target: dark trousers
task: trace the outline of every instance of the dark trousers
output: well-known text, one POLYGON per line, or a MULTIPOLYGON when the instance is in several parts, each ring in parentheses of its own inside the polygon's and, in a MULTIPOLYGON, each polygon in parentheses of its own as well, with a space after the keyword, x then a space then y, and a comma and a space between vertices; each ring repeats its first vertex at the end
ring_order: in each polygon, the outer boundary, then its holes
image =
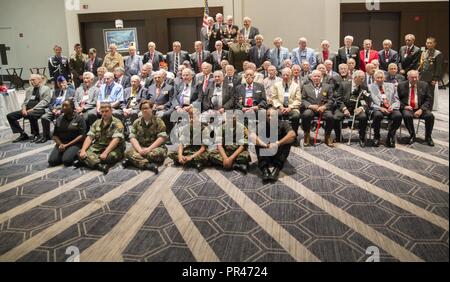
MULTIPOLYGON (((311 127, 311 123, 313 119, 315 116, 319 117, 319 113, 313 111, 309 109, 305 109, 302 114, 302 127, 305 133, 305 134, 310 132, 311 127)), ((322 120, 326 122, 324 126, 326 135, 330 135, 333 128, 333 114, 330 110, 326 110, 322 115, 322 120)))
POLYGON ((13 133, 24 133, 24 130, 20 125, 18 121, 19 120, 23 118, 29 119, 30 122, 31 132, 32 135, 39 135, 39 129, 38 122, 39 118, 46 112, 43 110, 33 110, 32 112, 25 117, 22 116, 22 112, 21 111, 17 111, 9 113, 7 116, 8 121, 13 133))
POLYGON ((399 110, 393 110, 390 114, 386 114, 382 112, 379 110, 375 110, 372 115, 373 120, 374 136, 375 139, 380 139, 380 134, 381 122, 384 116, 387 116, 390 120, 391 121, 388 129, 388 136, 390 137, 394 137, 397 129, 400 127, 402 119, 402 115, 399 110))
POLYGON ((50 138, 50 124, 58 117, 52 112, 46 112, 41 118, 41 122, 42 126, 43 136, 48 138, 49 140, 50 138))
POLYGON ((62 164, 66 166, 71 166, 73 163, 78 157, 78 152, 80 151, 82 144, 78 144, 67 148, 64 152, 61 152, 58 148, 58 146, 55 146, 51 152, 48 159, 48 162, 50 166, 56 166, 62 164))
MULTIPOLYGON (((364 111, 359 114, 355 116, 355 118, 358 122, 359 136, 360 139, 364 139, 367 126, 367 122, 368 118, 366 112, 365 113, 364 111)), ((334 127, 336 138, 337 139, 339 139, 341 135, 341 130, 340 125, 342 121, 344 118, 344 113, 337 109, 334 115, 334 127)), ((350 116, 353 118, 353 115, 350 116)), ((356 128, 355 126, 352 128, 356 128)))
POLYGON ((261 156, 260 153, 260 147, 256 146, 255 147, 256 152, 258 160, 258 167, 261 169, 268 166, 272 165, 275 167, 279 167, 281 170, 283 167, 285 162, 289 155, 291 147, 292 144, 287 144, 279 147, 276 154, 272 156, 261 156))
POLYGON ((281 120, 289 120, 291 123, 293 129, 296 134, 297 135, 298 135, 298 131, 300 118, 301 116, 299 110, 295 109, 294 109, 287 115, 282 115, 281 111, 278 112, 278 115, 281 120))
MULTIPOLYGON (((434 115, 429 110, 425 110, 419 118, 425 120, 425 138, 430 138, 431 136, 434 124, 434 115)), ((412 111, 404 110, 403 109, 402 113, 405 125, 405 126, 408 130, 410 136, 415 136, 415 131, 413 122, 414 114, 412 111)))

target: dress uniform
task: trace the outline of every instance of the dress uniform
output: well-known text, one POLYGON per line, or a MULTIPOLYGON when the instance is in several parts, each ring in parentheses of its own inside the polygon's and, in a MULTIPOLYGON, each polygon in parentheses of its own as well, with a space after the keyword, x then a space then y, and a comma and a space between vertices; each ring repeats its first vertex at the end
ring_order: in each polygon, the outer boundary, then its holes
POLYGON ((69 61, 69 65, 70 71, 73 77, 73 81, 75 85, 75 88, 77 88, 82 84, 83 80, 82 76, 83 76, 84 69, 85 65, 88 60, 88 56, 87 55, 82 53, 78 56, 76 53, 72 54, 69 61))
POLYGON ((238 72, 242 72, 243 70, 243 62, 247 60, 248 60, 248 54, 251 47, 252 46, 248 43, 244 43, 240 44, 239 43, 235 43, 230 46, 229 55, 229 63, 235 67, 237 73, 238 72))
POLYGON ((435 85, 432 84, 432 81, 436 81, 436 83, 441 80, 443 67, 443 54, 439 50, 433 49, 428 49, 426 52, 422 52, 419 66, 420 80, 428 83, 429 88, 429 92, 431 96, 430 106, 432 110, 438 110, 434 107, 435 95, 435 85))
POLYGON ((122 123, 119 119, 113 117, 109 125, 105 125, 103 119, 99 119, 91 126, 90 130, 87 135, 94 140, 93 144, 86 150, 87 157, 80 161, 89 167, 97 170, 100 164, 112 165, 119 161, 123 158, 124 148, 125 150, 124 133, 124 127, 122 123), (105 161, 102 161, 100 158, 101 153, 108 147, 110 143, 114 138, 119 138, 120 141, 117 147, 110 153, 105 161))
POLYGON ((60 76, 64 76, 67 81, 70 81, 70 74, 69 61, 67 57, 63 56, 59 57, 55 56, 53 56, 49 58, 48 66, 49 70, 50 78, 51 81, 55 82, 55 88, 59 88, 58 87, 56 83, 56 79, 60 76))
MULTIPOLYGON (((143 117, 137 119, 133 124, 131 130, 130 139, 134 138, 137 140, 141 147, 150 147, 158 138, 162 137, 167 138, 167 135, 165 125, 163 121, 155 116, 154 115, 147 125, 143 117)), ((150 152, 144 157, 132 147, 126 151, 125 156, 128 161, 134 166, 141 169, 148 169, 150 163, 156 163, 160 164, 164 161, 167 155, 167 148, 164 144, 159 147, 154 149, 150 152)))

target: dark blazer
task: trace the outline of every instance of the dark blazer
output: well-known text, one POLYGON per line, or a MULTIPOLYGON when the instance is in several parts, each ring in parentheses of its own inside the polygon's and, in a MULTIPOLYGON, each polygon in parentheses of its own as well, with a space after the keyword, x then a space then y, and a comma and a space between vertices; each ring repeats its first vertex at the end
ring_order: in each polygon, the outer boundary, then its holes
MULTIPOLYGON (((218 55, 217 51, 215 51, 211 53, 211 63, 213 67, 213 71, 220 70, 221 68, 221 66, 218 60, 218 55)), ((228 60, 229 52, 225 50, 222 50, 220 58, 222 62, 222 60, 228 60)))
POLYGON ((399 66, 400 70, 404 70, 406 75, 409 70, 417 70, 419 65, 421 54, 422 53, 420 48, 414 45, 412 50, 410 54, 408 56, 407 53, 407 46, 401 46, 399 54, 400 58, 400 64, 399 66), (407 55, 406 57, 404 56, 407 55))
POLYGON ((248 55, 249 61, 255 64, 258 69, 260 68, 265 61, 269 60, 269 55, 270 49, 265 46, 266 45, 261 45, 261 57, 258 57, 258 49, 256 45, 251 48, 250 49, 248 55))
MULTIPOLYGON (((420 109, 424 110, 431 110, 431 106, 432 98, 429 92, 429 88, 427 83, 422 81, 417 81, 417 88, 416 86, 417 92, 414 94, 418 95, 418 105, 420 109)), ((405 106, 409 105, 409 81, 404 81, 399 83, 397 87, 397 92, 399 97, 400 103, 400 110, 403 110, 405 106)))
MULTIPOLYGON (((258 106, 261 108, 265 109, 268 107, 265 90, 264 85, 254 82, 253 83, 253 106, 258 106)), ((247 106, 245 106, 245 94, 247 85, 245 84, 240 84, 235 90, 235 94, 236 102, 235 100, 236 108, 238 109, 242 109, 247 106)))
MULTIPOLYGON (((201 68, 198 63, 199 61, 199 57, 197 52, 193 52, 195 53, 190 54, 190 61, 192 66, 195 73, 197 73, 201 72, 201 68)), ((212 63, 211 62, 211 54, 209 51, 205 50, 203 50, 202 53, 202 62, 212 63)))
MULTIPOLYGON (((122 109, 127 109, 129 105, 128 105, 130 101, 132 87, 131 89, 131 86, 124 90, 123 99, 122 103, 121 104, 122 109)), ((140 100, 146 99, 147 91, 148 90, 144 87, 140 86, 139 87, 136 98, 136 101, 138 104, 142 101, 140 100)))
MULTIPOLYGON (((184 88, 184 82, 176 86, 174 92, 174 96, 171 102, 171 108, 175 109, 178 106, 182 107, 184 105, 180 104, 180 98, 182 94, 182 92, 184 88)), ((192 81, 191 84, 191 89, 190 104, 199 100, 199 93, 198 89, 195 85, 194 81, 192 81)))
POLYGON ((333 90, 331 86, 325 83, 322 83, 321 91, 316 99, 315 89, 312 82, 311 82, 304 85, 302 91, 302 96, 301 109, 305 109, 312 105, 326 105, 328 110, 332 110, 334 105, 333 94, 333 90))
POLYGON ((86 71, 92 72, 96 77, 97 75, 97 69, 102 66, 103 62, 103 59, 98 57, 96 57, 93 63, 92 67, 91 69, 90 63, 90 59, 87 60, 85 64, 84 69, 86 71))
MULTIPOLYGON (((256 43, 255 38, 256 35, 260 34, 259 29, 255 27, 251 26, 250 29, 248 39, 251 41, 249 42, 253 47, 256 43)), ((242 28, 240 31, 240 33, 244 35, 245 34, 244 32, 245 28, 242 28)))
POLYGON ((388 71, 388 68, 389 64, 394 63, 398 66, 400 61, 399 59, 399 55, 397 51, 390 49, 388 52, 388 56, 386 60, 385 54, 385 50, 384 49, 378 52, 378 53, 380 65, 380 69, 385 70, 383 71, 388 71))
MULTIPOLYGON (((234 91, 233 87, 232 87, 227 84, 223 83, 222 88, 222 107, 226 110, 231 110, 235 108, 235 98, 234 91)), ((210 85, 209 86, 206 92, 203 96, 202 103, 202 111, 206 111, 211 109, 215 110, 219 110, 213 107, 212 100, 215 88, 215 83, 214 83, 210 85)))
MULTIPOLYGON (((336 61, 336 65, 338 68, 339 64, 346 63, 347 63, 347 59, 346 48, 344 45, 343 47, 339 48, 336 61)), ((355 59, 356 63, 356 69, 359 69, 360 64, 359 60, 359 56, 360 48, 356 46, 351 46, 350 51, 350 58, 351 58, 355 59)))
MULTIPOLYGON (((166 54, 166 62, 168 65, 168 71, 172 72, 177 73, 177 70, 174 70, 174 52, 172 51, 166 54)), ((188 52, 183 50, 181 50, 180 53, 180 58, 179 65, 181 65, 185 60, 190 61, 190 57, 188 52)))
MULTIPOLYGON (((351 104, 350 99, 352 95, 352 81, 343 81, 340 85, 339 89, 338 89, 334 98, 336 107, 336 110, 340 110, 342 113, 344 108, 351 104)), ((360 103, 360 104, 364 109, 366 111, 369 109, 370 105, 370 95, 366 96, 362 93, 360 100, 360 101, 364 100, 365 104, 364 105, 360 103)), ((360 91, 364 91, 365 90, 368 94, 368 89, 366 86, 362 85, 360 91)), ((362 92, 357 92, 359 93, 354 94, 358 95, 362 92)))
MULTIPOLYGON (((58 89, 53 91, 52 97, 48 108, 50 111, 56 108, 59 109, 61 109, 62 103, 59 106, 55 107, 55 103, 57 99, 61 94, 62 96, 62 89, 58 89)), ((75 89, 71 87, 68 87, 65 96, 62 101, 62 102, 65 101, 65 100, 74 99, 75 95, 75 89)))
POLYGON ((385 80, 385 82, 395 83, 399 83, 406 80, 405 77, 399 74, 394 75, 396 76, 391 76, 388 74, 387 73, 385 80))
POLYGON ((167 83, 164 83, 159 94, 159 96, 156 95, 156 84, 151 85, 147 90, 147 99, 154 102, 156 106, 157 105, 164 105, 166 109, 170 108, 174 95, 174 87, 167 83))
MULTIPOLYGON (((125 75, 123 75, 121 80, 120 85, 122 85, 123 89, 125 89, 131 86, 131 78, 129 76, 125 75)), ((118 82, 117 78, 116 81, 117 82, 118 82)))
POLYGON ((224 79, 224 83, 228 83, 227 84, 233 87, 236 87, 241 84, 241 78, 240 80, 236 74, 234 75, 233 76, 231 82, 230 82, 228 77, 225 74, 224 79))
MULTIPOLYGON (((154 59, 150 62, 152 65, 152 70, 155 71, 159 70, 160 68, 160 62, 163 62, 164 60, 163 55, 161 52, 157 51, 155 51, 153 58, 154 59)), ((148 63, 150 60, 150 53, 148 52, 146 52, 143 57, 142 62, 144 64, 148 63)))

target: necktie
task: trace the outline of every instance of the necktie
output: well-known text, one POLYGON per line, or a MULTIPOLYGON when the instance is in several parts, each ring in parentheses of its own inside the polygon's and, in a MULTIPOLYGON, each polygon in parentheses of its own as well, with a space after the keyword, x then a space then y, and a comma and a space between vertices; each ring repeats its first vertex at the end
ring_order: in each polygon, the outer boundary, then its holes
POLYGON ((175 56, 174 71, 174 73, 177 73, 178 69, 179 62, 178 61, 178 55, 176 52, 175 56))
POLYGON ((205 76, 204 81, 203 87, 203 91, 204 93, 207 89, 208 85, 208 81, 209 81, 208 77, 205 76))
POLYGON ((323 59, 324 61, 328 60, 329 55, 328 51, 323 51, 323 59))
POLYGON ((151 53, 150 58, 150 62, 153 62, 154 57, 154 53, 151 53))
POLYGON ((379 90, 383 101, 383 107, 387 109, 389 108, 389 104, 386 96, 384 90, 383 86, 379 86, 379 90))
POLYGON ((201 69, 202 61, 202 53, 198 53, 198 65, 199 69, 201 69))
POLYGON ((368 79, 368 84, 372 84, 372 76, 369 76, 368 79))
POLYGON ((285 85, 284 103, 283 104, 284 107, 287 108, 289 104, 289 86, 287 85, 285 85))
POLYGON ((280 48, 277 49, 278 64, 279 65, 281 65, 281 59, 280 48))
POLYGON ((351 49, 347 48, 347 57, 350 57, 350 50, 351 49))
POLYGON ((156 99, 154 100, 158 99, 159 95, 160 97, 160 91, 161 93, 160 89, 161 91, 160 86, 156 86, 156 99))
POLYGON ((220 66, 221 62, 221 52, 218 52, 217 55, 217 60, 220 66))
POLYGON ((184 98, 189 86, 188 84, 185 84, 184 88, 182 92, 182 96, 181 94, 179 99, 180 99, 179 103, 180 101, 180 105, 184 105, 185 104, 184 102, 184 98))
POLYGON ((412 108, 415 109, 416 105, 415 100, 415 86, 411 86, 410 98, 410 102, 409 103, 412 108))
POLYGON ((246 105, 247 107, 251 107, 253 106, 253 102, 252 91, 253 93, 252 86, 250 85, 247 86, 247 90, 246 92, 250 95, 245 95, 247 96, 246 101, 246 105))

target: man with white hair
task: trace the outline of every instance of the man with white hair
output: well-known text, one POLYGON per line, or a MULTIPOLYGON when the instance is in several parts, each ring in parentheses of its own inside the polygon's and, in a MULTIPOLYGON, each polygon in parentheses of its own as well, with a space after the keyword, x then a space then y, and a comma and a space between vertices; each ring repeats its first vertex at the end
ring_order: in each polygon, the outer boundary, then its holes
POLYGON ((304 61, 308 61, 312 70, 314 70, 315 69, 317 64, 316 60, 315 51, 311 48, 307 47, 307 39, 303 37, 302 37, 298 39, 298 43, 299 47, 293 49, 291 55, 292 63, 295 64, 302 65, 300 64, 304 61))
POLYGON ((142 60, 142 64, 144 64, 148 63, 152 64, 152 69, 157 72, 160 68, 160 63, 164 61, 164 58, 162 53, 156 50, 156 44, 153 42, 149 42, 148 45, 148 49, 149 51, 145 53, 142 60))
POLYGON ((316 52, 316 60, 317 64, 324 64, 324 62, 328 60, 332 62, 332 65, 335 65, 337 54, 334 52, 330 51, 330 44, 328 40, 323 40, 320 45, 322 50, 321 50, 318 52, 316 52))
POLYGON ((223 114, 226 110, 233 110, 235 107, 235 102, 234 91, 233 87, 225 83, 224 82, 224 75, 222 71, 215 71, 213 75, 214 75, 214 82, 209 85, 207 89, 203 94, 202 109, 203 112, 207 111, 211 113, 223 114))
POLYGON ((251 44, 251 46, 254 46, 256 44, 255 37, 256 35, 260 34, 259 29, 253 26, 252 27, 252 22, 251 18, 247 17, 244 17, 243 22, 244 27, 240 30, 240 33, 243 34, 246 42, 251 44))
POLYGON ((49 106, 52 96, 50 88, 44 85, 42 76, 38 74, 30 74, 30 86, 25 93, 25 99, 21 106, 21 110, 20 110, 7 114, 7 119, 14 134, 19 133, 21 134, 12 142, 14 143, 30 139, 29 137, 19 123, 18 120, 25 118, 30 121, 31 133, 33 136, 31 143, 40 140, 39 131, 38 119, 45 113, 45 109, 49 106))
POLYGON ((123 98, 123 102, 121 103, 121 107, 123 111, 124 118, 125 122, 129 118, 131 125, 138 118, 139 110, 139 106, 140 102, 146 98, 147 93, 147 89, 140 84, 140 79, 138 75, 133 75, 131 78, 131 86, 124 90, 123 98))
POLYGON ((386 82, 388 82, 393 83, 397 88, 398 83, 399 83, 406 80, 405 79, 404 76, 400 75, 398 72, 398 68, 397 64, 393 63, 390 63, 388 67, 388 72, 386 78, 386 82))
POLYGON ((221 31, 220 29, 216 30, 214 26, 214 20, 212 17, 208 17, 207 20, 207 26, 202 28, 200 32, 200 36, 202 44, 202 48, 211 52, 214 51, 214 43, 221 38, 221 31))
POLYGON ((166 61, 168 65, 168 71, 173 73, 176 74, 178 70, 178 66, 182 65, 184 61, 190 61, 190 57, 188 52, 181 49, 181 44, 179 41, 175 41, 172 45, 173 51, 167 53, 166 57, 166 61))
POLYGON ((219 70, 222 69, 221 64, 222 61, 228 59, 228 51, 224 50, 223 49, 223 45, 222 41, 218 40, 215 44, 215 51, 211 53, 211 63, 213 67, 213 71, 219 70))
POLYGON ((171 108, 171 103, 173 99, 174 95, 174 87, 165 81, 163 69, 159 71, 154 73, 154 79, 155 83, 150 86, 147 90, 146 98, 154 103, 153 105, 153 109, 156 113, 156 116, 162 119, 166 126, 166 130, 169 134, 172 128, 172 124, 170 121, 170 116, 173 111, 171 108))
POLYGON ((152 69, 152 65, 149 63, 147 63, 142 66, 139 74, 138 75, 140 78, 140 82, 142 87, 148 88, 153 82, 152 69))
MULTIPOLYGON (((200 98, 202 101, 205 97, 207 90, 212 83, 213 85, 213 81, 214 76, 212 73, 212 65, 208 63, 204 62, 202 65, 202 72, 197 74, 195 77, 195 84, 198 89, 200 98)), ((202 111, 203 113, 203 108, 202 111)))
POLYGON ((392 41, 386 38, 383 42, 383 50, 379 50, 379 57, 380 69, 385 70, 383 71, 388 71, 388 66, 392 63, 397 64, 397 66, 400 62, 400 60, 398 52, 392 49, 392 41))
POLYGON ((195 73, 200 73, 202 70, 202 64, 205 62, 210 63, 211 61, 211 55, 209 51, 203 49, 203 43, 200 41, 195 41, 194 46, 195 52, 190 55, 191 60, 190 61, 191 64, 195 73))
POLYGON ((199 100, 199 93, 193 79, 194 74, 191 69, 185 68, 182 72, 182 82, 175 89, 174 99, 172 99, 171 108, 179 112, 189 112, 195 104, 193 103, 202 103, 199 100))
POLYGON ((356 64, 355 68, 359 70, 359 55, 360 49, 358 46, 354 46, 353 43, 354 39, 353 36, 348 35, 344 37, 344 46, 340 47, 338 51, 337 58, 337 62, 335 62, 339 65, 343 63, 347 63, 347 60, 351 58, 355 60, 356 64))
POLYGON ((270 51, 263 43, 264 37, 260 34, 259 34, 255 36, 255 40, 256 44, 249 50, 249 61, 255 64, 258 72, 262 69, 262 64, 269 59, 269 51, 270 51))
POLYGON ((214 29, 218 31, 218 30, 222 30, 224 25, 225 25, 224 21, 224 17, 223 14, 219 13, 217 13, 215 17, 216 21, 216 23, 214 25, 214 29))
POLYGON ((130 45, 128 49, 129 51, 129 56, 126 57, 124 62, 125 68, 125 74, 129 77, 133 76, 138 74, 141 68, 142 64, 142 60, 140 56, 136 54, 136 47, 132 45, 130 45))
POLYGON ((280 71, 283 67, 283 61, 290 58, 290 56, 288 48, 282 47, 283 40, 279 37, 276 37, 273 42, 274 46, 274 48, 270 50, 269 57, 269 59, 274 66, 276 67, 277 71, 280 71))
POLYGON ((105 82, 100 88, 97 103, 97 114, 100 118, 100 108, 101 104, 105 102, 111 104, 112 112, 113 116, 123 121, 123 112, 121 106, 123 99, 123 87, 119 84, 114 81, 114 74, 110 72, 106 72, 104 76, 105 82))
POLYGON ((400 48, 400 62, 399 66, 400 74, 406 76, 409 70, 416 70, 418 69, 422 51, 420 47, 415 46, 415 36, 412 34, 406 34, 405 37, 405 45, 400 48))
POLYGON ((277 71, 275 67, 276 66, 270 65, 268 68, 268 77, 263 80, 263 84, 265 89, 267 98, 267 102, 270 104, 272 104, 272 95, 273 85, 276 83, 281 81, 282 80, 281 78, 277 76, 277 71))
POLYGON ((246 69, 244 76, 245 80, 245 84, 240 84, 236 89, 236 107, 241 110, 245 112, 250 111, 256 111, 260 109, 267 109, 267 102, 265 90, 263 85, 254 81, 255 76, 255 72, 251 69, 246 69))
POLYGON ((117 52, 117 48, 116 44, 110 44, 109 47, 109 51, 105 56, 102 66, 106 68, 108 72, 112 72, 118 67, 124 67, 124 62, 123 58, 121 54, 117 52))
POLYGON ((223 36, 222 40, 223 44, 223 48, 226 50, 230 50, 229 49, 230 44, 235 42, 238 32, 239 34, 239 29, 237 25, 234 25, 233 20, 233 16, 229 15, 227 17, 226 23, 223 28, 223 36))
POLYGON ((370 39, 365 39, 363 43, 363 50, 360 51, 359 58, 360 69, 363 71, 366 71, 365 66, 370 63, 374 60, 378 59, 378 53, 377 51, 372 49, 372 40, 370 39))
POLYGON ((76 90, 74 102, 75 110, 77 113, 82 115, 85 121, 87 126, 87 130, 89 130, 90 126, 96 121, 97 117, 97 113, 96 109, 99 92, 99 88, 94 85, 94 74, 90 72, 85 72, 83 75, 83 84, 76 90))

